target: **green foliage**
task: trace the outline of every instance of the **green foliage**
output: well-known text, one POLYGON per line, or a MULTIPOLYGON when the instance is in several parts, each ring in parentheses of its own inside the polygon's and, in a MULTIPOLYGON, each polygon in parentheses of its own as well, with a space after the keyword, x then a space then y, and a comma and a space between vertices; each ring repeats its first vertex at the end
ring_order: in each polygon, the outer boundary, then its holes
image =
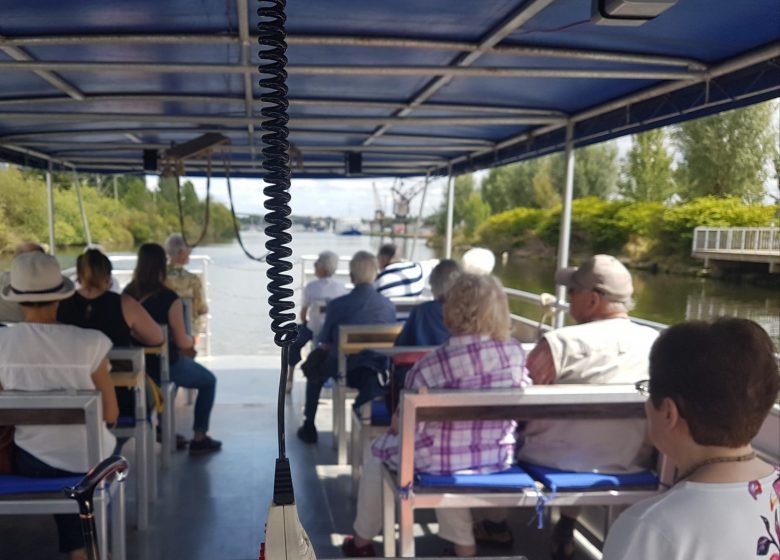
MULTIPOLYGON (((175 184, 166 185, 159 195, 146 189, 144 179, 139 177, 122 177, 117 180, 118 200, 113 197, 113 180, 81 175, 81 191, 93 243, 97 243, 109 248, 128 248, 147 241, 162 242, 167 235, 180 229, 175 184)), ((48 240, 46 184, 39 173, 8 167, 0 169, 0 251, 9 250, 16 244, 25 240, 48 240)), ((59 245, 82 245, 86 243, 76 191, 73 187, 73 176, 54 174, 55 234, 59 245)), ((194 239, 201 230, 206 203, 198 200, 192 183, 186 182, 182 186, 182 196, 185 218, 185 229, 189 238, 194 239)), ((233 237, 232 216, 225 206, 212 202, 210 209, 210 223, 206 241, 220 241, 233 237)))
POLYGON ((533 180, 540 166, 540 160, 531 160, 523 162, 490 169, 488 176, 484 179, 481 185, 482 196, 489 206, 492 213, 502 212, 517 207, 536 207, 534 192, 533 180))
POLYGON ((666 148, 667 136, 664 129, 654 129, 634 136, 632 147, 623 166, 624 177, 619 183, 619 191, 624 198, 634 201, 652 201, 663 202, 669 199, 676 191, 676 187, 672 165, 672 158, 666 148))
MULTIPOLYGON (((773 219, 778 208, 772 205, 748 205, 735 198, 722 199, 713 197, 700 198, 677 206, 667 207, 657 202, 606 201, 595 197, 589 197, 572 201, 571 247, 574 252, 591 253, 603 252, 616 254, 624 252, 629 240, 644 240, 640 245, 659 254, 685 257, 689 254, 693 230, 697 225, 731 227, 768 225, 773 219)), ((475 232, 474 241, 500 251, 542 243, 549 248, 555 248, 558 242, 561 206, 547 210, 528 208, 518 208, 492 216, 475 232)))
POLYGON ((716 196, 720 197, 735 196, 749 202, 760 202, 764 196, 764 184, 768 176, 768 164, 776 151, 777 132, 772 125, 772 115, 777 109, 776 103, 768 102, 689 121, 676 127, 673 134, 674 141, 684 159, 678 168, 678 175, 681 185, 679 193, 684 199, 706 196, 716 196))
MULTIPOLYGON (((619 171, 617 156, 617 148, 614 142, 606 142, 575 150, 575 166, 573 199, 591 196, 606 198, 616 193, 619 171)), ((559 193, 563 193, 565 181, 565 156, 562 152, 551 157, 551 175, 553 183, 559 193)))
POLYGON ((549 159, 544 159, 538 169, 532 180, 534 206, 541 208, 548 209, 561 205, 561 196, 552 181, 550 170, 551 164, 549 159))

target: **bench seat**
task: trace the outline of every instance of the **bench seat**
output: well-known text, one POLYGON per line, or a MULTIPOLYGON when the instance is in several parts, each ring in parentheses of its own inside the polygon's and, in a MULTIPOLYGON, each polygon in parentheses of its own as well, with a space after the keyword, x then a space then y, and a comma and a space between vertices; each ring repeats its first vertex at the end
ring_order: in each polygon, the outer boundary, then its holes
POLYGON ((79 475, 67 477, 45 478, 30 477, 14 475, 0 475, 0 496, 27 494, 48 493, 57 492, 61 493, 64 488, 68 486, 76 486, 82 479, 84 475, 79 475))
POLYGON ((522 467, 514 466, 507 470, 489 474, 460 474, 438 475, 423 473, 417 475, 415 489, 430 488, 452 488, 465 489, 472 488, 501 490, 527 488, 535 488, 536 482, 522 467))
POLYGON ((548 489, 554 492, 563 491, 611 488, 619 489, 642 488, 657 488, 660 482, 657 474, 649 470, 633 473, 621 473, 617 474, 590 472, 567 471, 529 463, 521 462, 519 466, 533 478, 541 483, 548 489))

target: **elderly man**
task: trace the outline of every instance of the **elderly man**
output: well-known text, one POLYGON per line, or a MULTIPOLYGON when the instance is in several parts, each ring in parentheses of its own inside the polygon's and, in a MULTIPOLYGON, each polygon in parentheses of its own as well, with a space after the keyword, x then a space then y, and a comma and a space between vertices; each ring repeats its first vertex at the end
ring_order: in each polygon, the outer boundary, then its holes
POLYGON ((177 233, 169 235, 165 242, 165 249, 169 262, 166 274, 166 286, 174 291, 180 298, 191 300, 191 308, 192 330, 189 334, 196 336, 203 330, 203 319, 208 312, 208 308, 201 279, 196 275, 184 268, 190 261, 191 248, 186 243, 182 235, 177 233))
MULTIPOLYGON (((634 383, 647 377, 649 352, 659 333, 653 329, 631 322, 627 314, 633 307, 633 285, 630 273, 614 256, 597 254, 577 268, 560 269, 556 274, 556 283, 567 288, 571 316, 578 324, 547 332, 528 356, 527 366, 534 384, 617 384, 634 383)), ((614 422, 609 420, 529 421, 523 433, 524 442, 518 453, 518 460, 566 470, 583 471, 597 470, 614 473, 641 470, 652 450, 646 439, 646 428, 644 420, 614 422)), ((576 508, 565 508, 553 534, 553 560, 571 559, 574 553, 573 532, 577 514, 576 508)), ((487 521, 478 530, 478 539, 492 542, 512 539, 507 527, 487 521)))
MULTIPOLYGON (((0 299, 0 323, 7 322, 20 322, 24 320, 24 316, 21 306, 16 302, 0 299)), ((16 246, 15 251, 15 256, 25 253, 34 252, 46 253, 44 249, 40 244, 33 242, 24 242, 16 246)), ((10 274, 8 271, 0 273, 0 290, 4 289, 6 286, 10 285, 10 274)))
MULTIPOLYGON (((337 268, 339 258, 337 254, 330 251, 322 251, 314 263, 315 280, 308 283, 304 288, 299 316, 300 320, 298 327, 298 337, 291 346, 288 364, 289 366, 286 391, 291 392, 292 387, 294 367, 301 359, 301 350, 320 330, 322 324, 315 324, 314 317, 310 316, 309 309, 313 304, 320 305, 346 294, 347 290, 344 285, 333 278, 337 268)), ((315 315, 319 318, 319 314, 315 315)))
MULTIPOLYGON (((306 398, 304 413, 305 419, 297 434, 300 439, 307 443, 316 443, 318 438, 314 422, 320 394, 325 381, 337 374, 337 349, 340 325, 381 324, 394 323, 396 319, 394 306, 389 300, 374 289, 373 283, 377 274, 377 260, 372 254, 359 250, 350 261, 350 277, 354 287, 350 293, 332 300, 327 304, 325 321, 318 337, 318 354, 322 356, 322 362, 315 375, 304 363, 303 369, 307 377, 306 398)), ((350 361, 347 367, 355 367, 354 363, 350 361)))
POLYGON ((425 286, 425 281, 422 268, 419 263, 403 261, 396 245, 392 244, 384 244, 378 249, 377 260, 380 271, 375 282, 375 286, 378 292, 388 298, 401 297, 412 297, 421 295, 425 286))

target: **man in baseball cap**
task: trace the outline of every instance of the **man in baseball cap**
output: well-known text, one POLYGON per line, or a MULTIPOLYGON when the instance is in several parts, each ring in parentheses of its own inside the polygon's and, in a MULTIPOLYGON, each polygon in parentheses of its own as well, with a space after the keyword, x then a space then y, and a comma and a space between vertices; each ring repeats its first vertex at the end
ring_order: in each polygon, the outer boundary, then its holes
MULTIPOLYGON (((578 267, 559 269, 555 276, 556 283, 567 288, 570 315, 578 324, 546 332, 528 356, 526 363, 535 385, 554 384, 617 384, 634 383, 648 377, 648 354, 658 334, 655 330, 629 321, 628 313, 633 307, 633 283, 629 271, 613 256, 600 254, 592 257, 578 267)), ((518 460, 564 470, 615 473, 642 470, 653 449, 645 441, 645 420, 540 420, 528 422, 523 432, 524 443, 518 452, 518 460)), ((559 560, 574 558, 573 530, 578 512, 578 508, 563 508, 560 519, 553 532, 552 558, 559 560)), ((492 541, 511 538, 511 533, 505 533, 505 523, 488 521, 476 529, 477 540, 492 541)))

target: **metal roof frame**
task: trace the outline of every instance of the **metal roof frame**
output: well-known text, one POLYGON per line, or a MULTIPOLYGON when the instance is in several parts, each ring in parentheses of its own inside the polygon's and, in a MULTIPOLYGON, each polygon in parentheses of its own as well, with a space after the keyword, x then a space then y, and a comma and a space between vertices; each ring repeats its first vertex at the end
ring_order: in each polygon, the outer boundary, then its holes
MULTIPOLYGON (((298 177, 344 177, 344 153, 363 153, 363 176, 462 173, 564 149, 567 126, 577 147, 778 96, 780 92, 780 15, 772 0, 758 0, 731 13, 729 0, 687 0, 643 28, 605 28, 587 22, 589 3, 578 0, 503 0, 488 4, 471 0, 383 3, 367 5, 353 0, 334 0, 326 6, 310 0, 288 4, 291 141, 303 155, 304 166, 293 173, 298 177)), ((220 132, 230 137, 231 170, 238 176, 260 175, 259 98, 254 6, 246 0, 206 0, 185 24, 142 16, 158 11, 176 13, 190 7, 184 0, 117 0, 108 8, 100 3, 44 0, 48 4, 75 8, 59 19, 37 6, 11 5, 0 30, 0 159, 43 168, 50 162, 88 172, 143 173, 142 150, 168 148, 205 132, 220 132), (183 57, 181 49, 196 49, 195 56, 183 57), (129 88, 135 79, 151 86, 129 88), (102 18, 111 23, 92 25, 102 18)), ((189 173, 202 174, 206 162, 188 162, 189 173)))

